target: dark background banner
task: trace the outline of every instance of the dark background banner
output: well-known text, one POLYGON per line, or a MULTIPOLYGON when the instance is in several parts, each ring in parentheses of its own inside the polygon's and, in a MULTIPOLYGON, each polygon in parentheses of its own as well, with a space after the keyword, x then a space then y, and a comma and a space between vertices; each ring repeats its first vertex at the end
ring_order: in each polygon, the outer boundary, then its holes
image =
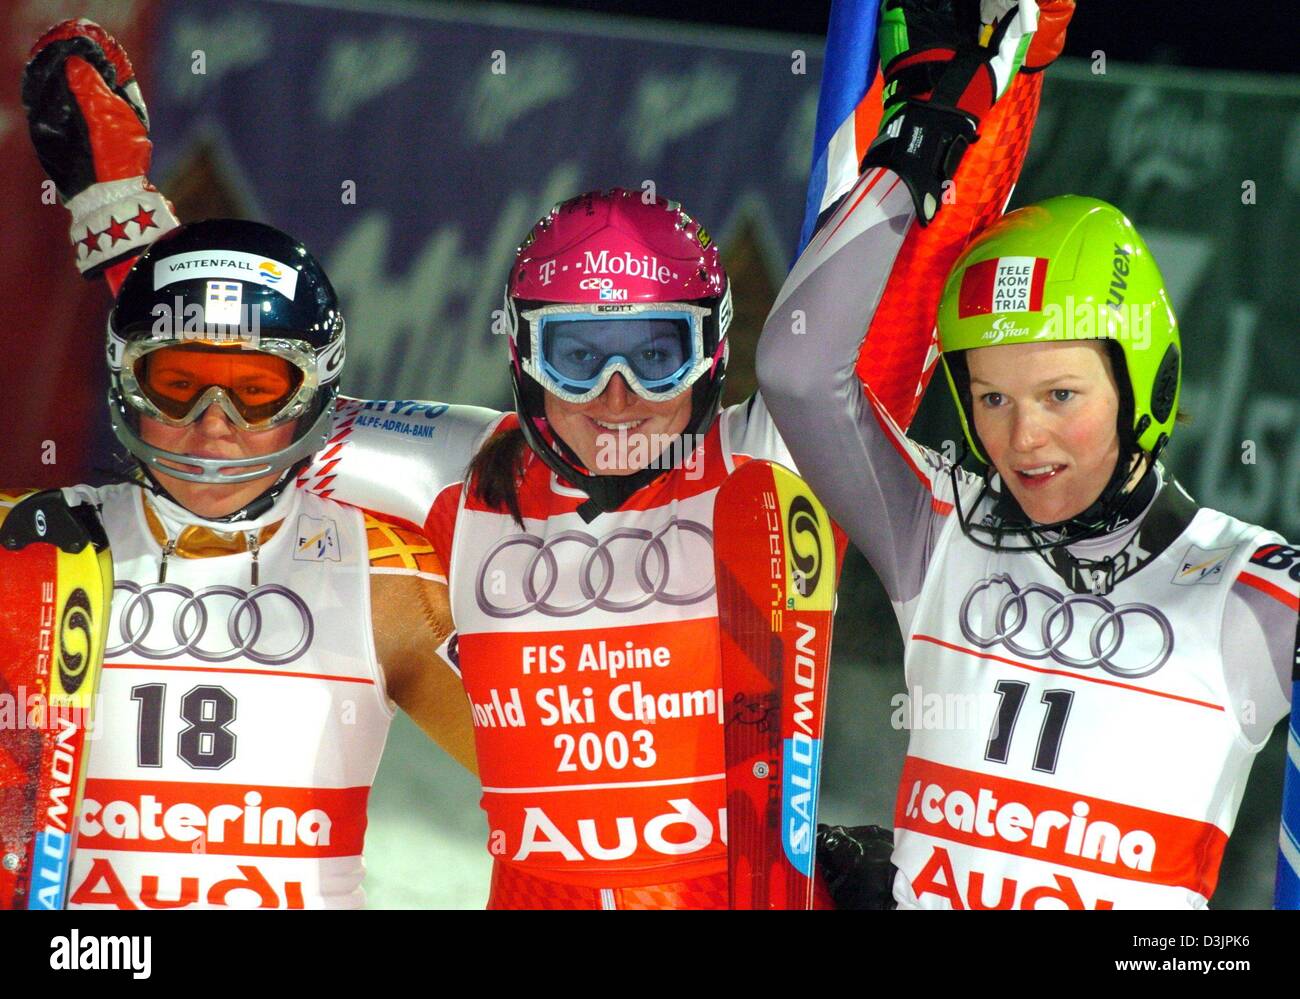
POLYGON ((736 298, 761 309, 787 265, 799 224, 820 66, 812 44, 673 28, 633 33, 597 18, 537 13, 456 15, 435 7, 418 16, 383 16, 366 9, 333 9, 326 16, 298 4, 212 2, 167 9, 159 24, 151 105, 158 141, 157 174, 182 188, 198 175, 234 208, 288 228, 322 255, 346 305, 350 327, 347 387, 353 393, 505 404, 509 398, 505 344, 490 332, 514 250, 533 222, 554 203, 590 187, 619 185, 678 200, 728 246, 753 258, 738 265, 736 298))

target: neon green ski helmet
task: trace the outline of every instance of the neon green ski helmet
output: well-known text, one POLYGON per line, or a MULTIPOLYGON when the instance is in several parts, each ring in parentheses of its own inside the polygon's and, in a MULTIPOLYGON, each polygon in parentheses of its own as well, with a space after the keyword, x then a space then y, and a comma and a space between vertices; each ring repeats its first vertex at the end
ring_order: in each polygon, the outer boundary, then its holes
POLYGON ((1114 206, 1093 198, 1065 194, 1009 213, 975 239, 957 260, 947 280, 938 311, 938 329, 946 374, 968 442, 978 458, 987 463, 974 432, 973 415, 962 397, 950 358, 953 352, 982 347, 1071 340, 1109 340, 1118 346, 1124 369, 1114 371, 1132 415, 1132 441, 1142 452, 1157 453, 1170 438, 1177 413, 1181 376, 1181 348, 1177 323, 1159 269, 1134 225, 1114 206))

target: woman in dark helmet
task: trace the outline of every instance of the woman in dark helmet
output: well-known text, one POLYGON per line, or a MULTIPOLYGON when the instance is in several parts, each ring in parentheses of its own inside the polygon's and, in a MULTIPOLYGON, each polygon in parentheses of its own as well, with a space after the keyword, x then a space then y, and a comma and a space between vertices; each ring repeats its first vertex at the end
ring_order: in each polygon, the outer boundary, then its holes
POLYGON ((226 907, 311 908, 361 906, 366 803, 396 702, 465 766, 473 768, 470 724, 456 677, 433 652, 450 631, 444 571, 428 545, 415 533, 298 488, 294 476, 328 440, 344 355, 345 324, 328 277, 303 245, 269 225, 216 219, 182 226, 159 238, 128 272, 108 323, 111 421, 116 435, 137 463, 139 473, 116 485, 64 489, 67 503, 94 506, 110 542, 116 582, 75 857, 67 904, 127 908, 226 907))
POLYGON ((236 525, 269 509, 328 436, 345 353, 344 322, 328 278, 302 245, 270 226, 238 220, 216 220, 188 225, 157 240, 124 281, 108 324, 109 414, 114 433, 155 489, 196 513, 236 525), (211 420, 230 430, 223 447, 204 432, 211 420))
MULTIPOLYGON (((1181 908, 1207 905, 1254 755, 1287 711, 1297 595, 1293 551, 1274 533, 1197 505, 1157 461, 1175 428, 1182 346, 1161 276, 1140 235, 1116 208, 1091 198, 1059 197, 1011 213, 982 233, 957 260, 944 290, 937 321, 943 361, 971 451, 988 469, 978 476, 907 439, 853 375, 859 344, 914 208, 897 187, 827 221, 843 227, 819 254, 810 251, 797 264, 764 331, 759 353, 759 382, 800 469, 879 574, 904 630, 907 690, 970 709, 912 728, 895 810, 893 899, 908 908, 1181 908), (784 318, 792 308, 806 310, 809 335, 792 341, 784 318)), ((890 188, 868 169, 858 188, 890 188)))

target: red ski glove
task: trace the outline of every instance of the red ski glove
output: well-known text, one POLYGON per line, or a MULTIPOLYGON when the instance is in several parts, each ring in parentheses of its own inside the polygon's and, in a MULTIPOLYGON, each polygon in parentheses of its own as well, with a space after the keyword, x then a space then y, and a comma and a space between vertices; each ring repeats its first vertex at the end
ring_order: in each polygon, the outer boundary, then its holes
POLYGON ((884 79, 882 128, 865 155, 862 168, 885 167, 901 177, 913 196, 919 224, 926 226, 939 210, 946 183, 952 179, 967 148, 977 140, 980 120, 1007 89, 1021 64, 1037 22, 1037 4, 1012 0, 883 0, 878 42, 884 79))
POLYGON ((156 238, 179 224, 172 207, 147 179, 152 150, 147 113, 129 59, 116 41, 94 22, 80 19, 62 22, 45 33, 34 46, 23 76, 22 97, 36 154, 72 216, 71 236, 79 269, 89 278, 115 262, 135 257, 156 238))
POLYGON ((1021 73, 1034 73, 1042 71, 1060 55, 1064 47, 1067 28, 1076 6, 1075 0, 1039 0, 1038 25, 1028 49, 1021 69, 1021 73))

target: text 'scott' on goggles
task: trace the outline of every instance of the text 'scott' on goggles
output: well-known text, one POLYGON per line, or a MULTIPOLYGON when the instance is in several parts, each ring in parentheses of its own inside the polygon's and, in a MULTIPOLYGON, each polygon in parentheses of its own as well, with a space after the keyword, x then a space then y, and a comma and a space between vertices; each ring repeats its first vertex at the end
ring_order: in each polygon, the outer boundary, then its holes
POLYGON ((319 384, 315 354, 287 340, 260 339, 257 350, 245 350, 236 345, 139 340, 126 344, 121 365, 121 386, 126 399, 140 413, 171 426, 186 426, 200 419, 210 406, 218 405, 233 424, 246 431, 265 431, 294 420, 306 411, 319 384))
POLYGON ((600 396, 615 373, 620 373, 636 395, 653 402, 672 400, 686 391, 713 366, 715 358, 705 354, 703 329, 710 310, 693 305, 656 303, 617 305, 551 305, 521 313, 531 329, 531 351, 523 366, 547 391, 571 403, 586 403, 600 396))

